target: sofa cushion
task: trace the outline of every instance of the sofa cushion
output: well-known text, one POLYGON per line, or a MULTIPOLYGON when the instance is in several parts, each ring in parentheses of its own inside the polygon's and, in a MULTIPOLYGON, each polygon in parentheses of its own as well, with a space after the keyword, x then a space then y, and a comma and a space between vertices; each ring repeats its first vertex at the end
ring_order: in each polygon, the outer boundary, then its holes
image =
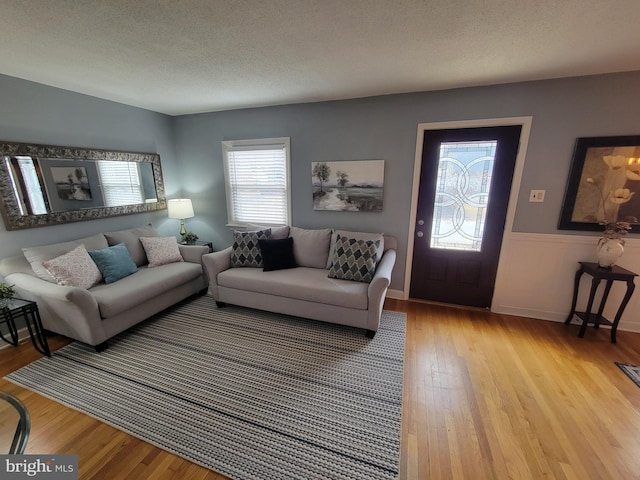
POLYGON ((261 226, 253 224, 247 224, 246 231, 254 231, 265 230, 270 229, 271 233, 270 239, 281 239, 289 237, 290 230, 290 226, 275 227, 261 226))
POLYGON ((148 262, 148 266, 152 268, 155 267, 171 263, 184 261, 175 237, 140 237, 140 241, 144 248, 148 262))
POLYGON ((100 282, 103 279, 101 273, 83 245, 79 245, 71 251, 42 263, 43 267, 47 270, 59 285, 71 286, 88 289, 100 282))
POLYGON ((109 318, 131 309, 157 296, 161 295, 190 281, 202 276, 202 265, 188 262, 176 262, 153 268, 146 266, 140 267, 137 272, 111 284, 101 283, 89 290, 96 300, 102 318, 109 318))
POLYGON ((147 264, 148 262, 146 254, 142 244, 139 239, 141 237, 158 237, 159 235, 157 231, 150 224, 149 226, 128 229, 119 231, 105 233, 104 235, 110 246, 116 245, 124 242, 133 260, 138 267, 147 264))
POLYGON ((324 229, 312 230, 295 227, 290 227, 290 235, 293 239, 293 243, 294 253, 296 261, 299 266, 315 268, 326 269, 328 255, 331 237, 331 229, 324 229))
POLYGON ((217 279, 219 287, 224 287, 308 301, 364 310, 368 308, 368 284, 328 278, 326 269, 299 267, 298 268, 265 272, 261 269, 256 268, 228 269, 218 274, 217 279))
POLYGON ((379 241, 363 240, 358 240, 338 235, 336 241, 331 265, 328 276, 331 278, 370 283, 375 273, 377 253, 380 243, 379 241))
POLYGON ((380 261, 384 252, 384 237, 382 233, 376 233, 356 232, 341 230, 333 230, 327 264, 326 268, 329 269, 331 265, 335 248, 335 245, 338 235, 358 240, 364 240, 379 241, 380 243, 377 254, 376 263, 380 261))
POLYGON ((258 239, 263 263, 263 271, 271 271, 294 268, 297 267, 293 251, 293 239, 290 237, 279 239, 258 239))
POLYGON ((230 267, 250 267, 263 268, 263 263, 259 243, 259 239, 269 239, 271 234, 271 229, 247 232, 234 232, 234 240, 231 253, 230 262, 230 267))
POLYGON ((87 250, 94 250, 108 247, 109 246, 105 237, 103 234, 96 234, 96 235, 77 240, 53 244, 45 246, 22 248, 24 255, 30 263, 33 270, 38 277, 52 283, 56 283, 56 281, 42 264, 45 260, 50 260, 63 254, 69 252, 79 245, 84 245, 87 250))
POLYGON ((128 249, 124 243, 122 243, 103 249, 90 251, 89 254, 99 269, 106 284, 112 283, 127 276, 136 272, 138 268, 132 259, 128 249))

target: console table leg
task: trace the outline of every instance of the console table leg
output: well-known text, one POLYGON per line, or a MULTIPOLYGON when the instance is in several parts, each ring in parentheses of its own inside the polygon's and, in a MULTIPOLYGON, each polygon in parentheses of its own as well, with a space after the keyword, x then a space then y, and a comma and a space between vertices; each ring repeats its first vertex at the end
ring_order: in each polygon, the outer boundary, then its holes
POLYGON ((585 317, 584 319, 578 335, 580 338, 584 337, 589 321, 591 318, 591 311, 593 304, 595 296, 600 280, 596 278, 593 278, 590 292, 587 306, 585 312, 585 317))
POLYGON ((574 290, 572 303, 569 315, 565 321, 565 324, 569 324, 573 318, 577 302, 578 293, 580 280, 581 277, 584 272, 583 268, 581 268, 575 273, 574 286, 574 290))
POLYGON ((611 333, 611 339, 612 343, 616 343, 616 335, 617 327, 623 313, 623 312, 633 293, 635 288, 633 278, 627 281, 627 291, 617 312, 612 326, 611 333))

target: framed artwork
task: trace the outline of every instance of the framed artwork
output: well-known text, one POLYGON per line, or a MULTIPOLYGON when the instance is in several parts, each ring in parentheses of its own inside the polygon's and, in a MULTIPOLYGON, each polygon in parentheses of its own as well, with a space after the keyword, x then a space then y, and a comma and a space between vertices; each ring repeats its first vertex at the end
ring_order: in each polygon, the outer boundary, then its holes
POLYGON ((594 137, 577 138, 573 160, 558 228, 569 230, 604 231, 604 223, 619 222, 628 222, 631 226, 631 231, 635 233, 640 231, 640 136, 594 137))
POLYGON ((51 167, 51 171, 52 177, 55 183, 57 195, 60 199, 71 200, 88 201, 92 199, 91 191, 85 167, 51 167))
POLYGON ((384 169, 384 160, 362 160, 352 161, 312 162, 312 176, 313 210, 341 211, 358 211, 378 212, 382 211, 383 203, 384 169))

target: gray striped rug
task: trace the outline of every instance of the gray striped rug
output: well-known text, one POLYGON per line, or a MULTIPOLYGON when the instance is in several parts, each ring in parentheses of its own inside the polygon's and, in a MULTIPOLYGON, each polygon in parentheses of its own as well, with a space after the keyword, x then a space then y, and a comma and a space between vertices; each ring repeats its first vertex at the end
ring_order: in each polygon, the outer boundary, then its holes
POLYGON ((100 354, 78 341, 5 377, 9 380, 85 413, 184 458, 235 479, 394 479, 398 477, 405 331, 405 313, 384 311, 379 333, 370 341, 362 330, 230 306, 219 310, 211 297, 201 296, 167 311, 111 340, 108 349, 100 354))

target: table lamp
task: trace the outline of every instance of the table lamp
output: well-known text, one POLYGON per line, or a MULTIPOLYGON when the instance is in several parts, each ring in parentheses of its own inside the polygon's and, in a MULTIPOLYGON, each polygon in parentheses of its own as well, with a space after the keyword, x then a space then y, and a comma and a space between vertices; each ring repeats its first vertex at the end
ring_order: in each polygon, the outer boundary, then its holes
POLYGON ((174 219, 180 219, 181 222, 180 235, 183 236, 186 234, 186 230, 184 222, 184 219, 194 217, 194 212, 191 200, 189 199, 172 199, 168 201, 168 217, 174 219))

